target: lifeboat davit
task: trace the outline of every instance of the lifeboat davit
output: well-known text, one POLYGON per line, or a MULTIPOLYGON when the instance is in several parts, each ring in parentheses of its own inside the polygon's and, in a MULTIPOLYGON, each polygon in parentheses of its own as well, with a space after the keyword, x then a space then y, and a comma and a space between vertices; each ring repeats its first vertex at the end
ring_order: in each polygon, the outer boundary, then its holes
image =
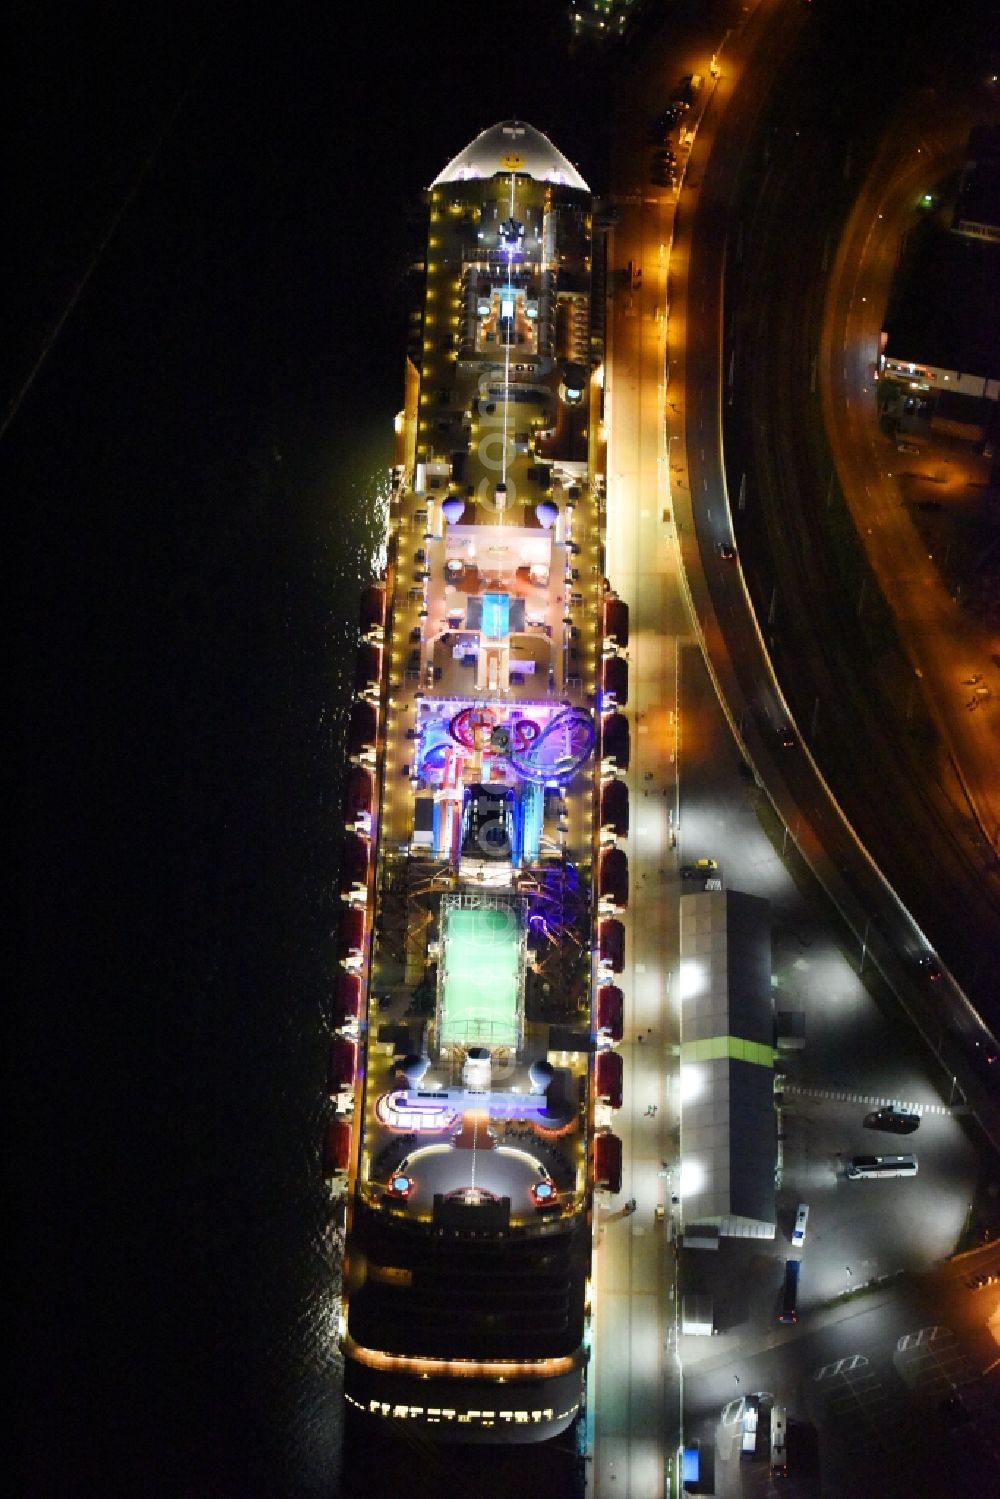
POLYGON ((608 1050, 598 1053, 596 1060, 596 1090, 598 1098, 607 1101, 612 1109, 621 1109, 623 1094, 623 1064, 621 1054, 616 1051, 608 1050))
POLYGON ((324 1173, 328 1178, 348 1171, 350 1163, 351 1149, 351 1127, 347 1119, 338 1116, 330 1121, 327 1130, 324 1152, 324 1173))
POLYGON ((364 642, 359 648, 356 665, 355 680, 355 690, 359 692, 377 690, 381 679, 382 651, 376 644, 364 642))
POLYGON ((356 1063, 356 1043, 348 1037, 338 1036, 332 1041, 329 1062, 329 1085, 331 1093, 335 1093, 341 1089, 352 1087, 355 1079, 356 1063))
POLYGON ((362 957, 364 952, 366 912, 363 908, 352 906, 344 909, 341 915, 338 934, 338 958, 343 961, 362 957))
POLYGON ((355 973, 343 972, 339 974, 334 997, 332 1023, 337 1027, 348 1021, 358 1019, 361 1013, 362 995, 361 977, 355 973))
POLYGON ((601 726, 602 756, 606 759, 610 759, 620 771, 627 771, 630 761, 630 733, 627 719, 620 712, 613 712, 602 719, 601 726))
POLYGON ((366 633, 374 628, 384 626, 385 618, 385 589, 378 585, 371 585, 362 592, 360 603, 359 616, 362 633, 366 633))
POLYGON ((629 829, 629 803, 628 788, 623 780, 613 779, 604 783, 601 790, 601 826, 610 827, 616 836, 622 838, 627 837, 629 829))
POLYGON ((349 770, 345 786, 344 801, 345 822, 353 826, 361 816, 372 813, 372 781, 369 772, 362 766, 352 766, 349 770))
POLYGON ((604 659, 603 666, 602 681, 605 703, 609 706, 624 707, 628 701, 628 664, 625 659, 619 656, 609 656, 604 659))
POLYGON ((595 1185, 606 1189, 615 1194, 621 1192, 622 1178, 622 1148, 620 1139, 611 1132, 597 1134, 595 1141, 595 1185))
POLYGON ((351 831, 346 833, 340 861, 339 890, 342 895, 347 895, 357 886, 366 887, 369 867, 369 853, 367 839, 358 833, 351 831))
POLYGON ((611 918, 601 922, 600 927, 599 946, 600 960, 611 968, 611 972, 620 973, 624 970, 624 960, 625 938, 624 927, 621 921, 611 918))
POLYGON ((627 856, 623 850, 616 848, 610 848, 605 850, 601 858, 599 873, 599 896, 611 898, 618 907, 627 908, 629 893, 629 876, 627 856))
POLYGON ((347 739, 347 751, 349 755, 359 755, 367 747, 374 747, 376 741, 378 721, 376 707, 368 701, 355 701, 351 708, 347 739))
POLYGON ((603 632, 605 640, 619 649, 626 649, 629 639, 629 612, 628 605, 618 598, 610 597, 605 599, 604 606, 603 632))
POLYGON ((623 1037, 623 1026, 624 1010, 622 990, 614 985, 603 985, 597 991, 597 1015, 596 1019, 597 1029, 606 1032, 612 1041, 621 1041, 623 1037))

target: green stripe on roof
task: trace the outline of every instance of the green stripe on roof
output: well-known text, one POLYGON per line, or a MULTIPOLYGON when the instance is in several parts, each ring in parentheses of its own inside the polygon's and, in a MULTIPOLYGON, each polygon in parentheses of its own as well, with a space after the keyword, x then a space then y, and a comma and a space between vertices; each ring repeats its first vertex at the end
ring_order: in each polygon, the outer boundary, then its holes
POLYGON ((776 1052, 772 1046, 743 1039, 738 1037, 724 1035, 680 1044, 680 1062, 708 1061, 725 1058, 743 1061, 773 1069, 776 1052))

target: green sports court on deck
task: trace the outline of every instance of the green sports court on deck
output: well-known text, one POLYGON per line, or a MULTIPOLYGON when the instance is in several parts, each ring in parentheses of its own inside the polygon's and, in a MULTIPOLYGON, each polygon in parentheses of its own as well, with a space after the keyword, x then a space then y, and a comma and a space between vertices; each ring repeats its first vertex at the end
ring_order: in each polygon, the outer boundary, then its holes
POLYGON ((522 934, 520 911, 515 904, 468 908, 446 906, 442 913, 442 951, 443 979, 439 1029, 439 1046, 477 1044, 490 1047, 515 1046, 518 1040, 522 934))

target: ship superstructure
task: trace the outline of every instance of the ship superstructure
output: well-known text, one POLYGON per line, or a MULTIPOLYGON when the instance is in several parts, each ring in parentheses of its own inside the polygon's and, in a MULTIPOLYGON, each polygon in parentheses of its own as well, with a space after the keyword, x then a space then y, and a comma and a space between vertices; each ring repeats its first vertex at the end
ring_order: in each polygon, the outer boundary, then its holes
POLYGON ((469 1441, 541 1440, 570 1424, 583 1398, 594 1176, 615 1177, 604 1116, 616 1054, 596 1056, 600 1023, 620 1032, 620 994, 609 985, 595 1004, 594 984, 616 967, 613 918, 597 936, 596 920, 625 898, 626 871, 600 877, 601 719, 616 726, 605 738, 604 778, 622 761, 624 663, 604 641, 608 608, 625 631, 602 575, 602 353, 594 303, 592 200, 585 181, 542 133, 511 120, 486 130, 450 163, 428 190, 426 251, 392 481, 387 578, 364 596, 356 699, 351 719, 334 1058, 333 1164, 348 1180, 343 1339, 348 1403, 371 1416, 426 1424, 437 1437, 469 1441))

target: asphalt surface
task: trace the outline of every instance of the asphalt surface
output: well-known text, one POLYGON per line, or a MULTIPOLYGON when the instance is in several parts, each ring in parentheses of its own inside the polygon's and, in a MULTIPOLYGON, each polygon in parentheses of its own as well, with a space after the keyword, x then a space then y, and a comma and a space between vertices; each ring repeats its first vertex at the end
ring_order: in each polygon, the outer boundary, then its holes
POLYGON ((960 603, 961 589, 950 587, 945 568, 959 516, 982 526, 990 463, 968 445, 941 439, 910 454, 899 450, 895 438, 879 428, 874 396, 879 342, 907 238, 923 232, 921 194, 931 186, 956 183, 965 160, 970 131, 989 104, 985 86, 970 83, 950 89, 921 89, 907 98, 886 132, 856 200, 831 269, 818 369, 824 421, 845 498, 880 590, 889 605, 910 670, 903 672, 887 661, 880 685, 907 737, 913 737, 915 703, 944 748, 921 758, 923 780, 937 779, 951 806, 942 809, 943 830, 964 868, 963 883, 982 881, 996 901, 1000 896, 1000 699, 993 691, 1000 681, 989 657, 997 644, 987 625, 960 603), (945 512, 953 525, 926 522, 919 506, 945 512), (968 688, 983 682, 989 672, 988 684, 972 694, 968 688))
MULTIPOLYGON (((612 276, 628 261, 643 269, 640 283, 616 286, 608 376, 612 434, 609 450, 608 574, 632 605, 632 830, 628 847, 633 887, 626 976, 625 1107, 613 1122, 627 1144, 624 1198, 637 1197, 634 1215, 610 1204, 601 1215, 596 1262, 592 1493, 655 1493, 668 1471, 676 1388, 669 1239, 649 1211, 668 1195, 654 1158, 674 1164, 675 1097, 669 1058, 661 1052, 673 1025, 664 973, 674 939, 669 913, 681 860, 720 855, 727 885, 764 892, 788 908, 777 921, 786 944, 775 965, 792 995, 813 1012, 815 1080, 808 1067, 797 1070, 799 1124, 789 1131, 788 1180, 780 1211, 787 1219, 810 1171, 818 1172, 817 1191, 835 1194, 819 1212, 815 1282, 805 1301, 838 1294, 856 1275, 866 1280, 947 1254, 961 1232, 975 1175, 972 1152, 923 1064, 876 1009, 827 932, 819 939, 793 897, 781 858, 746 821, 749 786, 740 755, 751 759, 799 845, 853 918, 860 934, 880 900, 900 922, 893 941, 913 951, 914 923, 874 876, 806 752, 781 748, 779 733, 787 711, 771 680, 748 608, 740 561, 719 551, 733 539, 721 464, 718 395, 725 378, 721 298, 729 222, 741 170, 753 161, 756 127, 767 133, 768 108, 809 17, 767 0, 722 59, 721 76, 704 98, 675 218, 674 195, 648 183, 645 121, 666 101, 682 53, 681 41, 647 58, 617 168, 619 221, 612 236, 612 276), (898 1215, 886 1213, 877 1195, 834 1202, 845 1189, 840 1156, 855 1149, 864 1110, 885 1096, 910 1098, 929 1110, 924 1141, 939 1133, 919 1187, 898 1215), (725 698, 739 749, 708 722, 717 711, 683 615, 683 602, 693 602, 710 669, 725 698), (678 693, 678 777, 666 767, 672 682, 678 693), (665 849, 666 815, 649 823, 648 795, 675 811, 676 848, 665 849), (670 360, 659 368, 661 301, 669 311, 670 360), (668 542, 683 559, 682 599, 673 594, 668 542), (837 995, 837 1025, 816 1023, 837 995), (913 1215, 936 1218, 934 1233, 922 1235, 913 1215), (670 283, 662 288, 665 245, 670 258, 670 283), (858 1062, 893 1058, 881 1072, 858 1062), (662 1125, 644 1112, 654 1098, 662 1125), (822 1160, 810 1156, 822 1135, 822 1160), (655 425, 665 407, 666 433, 655 425)), ((772 1258, 780 1271, 780 1242, 749 1273, 747 1294, 725 1313, 736 1350, 752 1325, 773 1336, 772 1258)), ((819 1474, 819 1440, 800 1423, 796 1443, 809 1484, 819 1474)), ((719 1358, 730 1364, 735 1348, 716 1344, 719 1358)), ((828 1464, 842 1461, 836 1442, 825 1455, 828 1464)), ((697 1384, 691 1414, 700 1420, 697 1384)), ((869 956, 859 942, 858 967, 869 956)))
MULTIPOLYGON (((865 34, 868 45, 856 50, 851 27, 836 28, 843 62, 831 70, 828 36, 805 37, 796 64, 781 79, 780 112, 757 137, 736 205, 738 264, 727 263, 727 356, 734 359, 733 401, 727 410, 726 445, 731 495, 746 476, 746 508, 735 516, 743 567, 760 619, 767 620, 768 647, 803 740, 807 740, 847 816, 914 917, 989 1019, 997 991, 1000 894, 969 836, 969 814, 948 764, 920 714, 906 719, 905 699, 911 671, 889 624, 879 613, 863 563, 847 536, 816 415, 814 364, 825 277, 821 271, 835 241, 844 194, 856 190, 855 175, 874 145, 872 89, 898 39, 865 34), (859 139, 859 121, 865 120, 869 139, 859 139), (916 849, 934 852, 932 858, 913 858, 916 849)), ((911 923, 877 917, 874 923, 889 943, 915 956, 920 947, 911 923)), ((881 902, 860 862, 851 859, 849 880, 874 915, 881 902)), ((833 849, 839 840, 831 830, 823 842, 833 849)))
MULTIPOLYGON (((755 204, 745 199, 744 263, 726 284, 738 331, 738 400, 743 434, 729 444, 730 462, 747 450, 752 501, 738 528, 743 551, 757 561, 755 519, 763 520, 769 564, 751 565, 751 588, 762 616, 770 611, 765 569, 776 595, 771 653, 805 735, 851 819, 917 920, 985 1004, 996 992, 996 935, 1000 904, 967 834, 968 812, 956 817, 954 783, 943 787, 935 750, 919 724, 904 721, 899 683, 909 681, 909 665, 887 632, 874 625, 864 599, 865 573, 832 543, 820 477, 824 455, 817 439, 810 373, 823 277, 819 275, 837 201, 837 178, 852 174, 849 148, 839 130, 829 131, 832 110, 844 124, 843 95, 822 92, 829 59, 806 50, 784 89, 784 122, 769 131, 768 160, 755 204), (913 860, 914 845, 934 851, 933 860, 913 860), (796 213, 796 233, 789 236, 789 219, 796 213)), ((864 52, 853 75, 864 88, 864 52)), ((747 194, 758 185, 746 174, 747 194)))
MULTIPOLYGON (((841 953, 802 901, 782 856, 756 823, 756 809, 766 803, 742 765, 701 656, 676 559, 683 552, 691 591, 697 595, 705 552, 698 549, 686 493, 709 478, 712 420, 689 396, 689 369, 697 371, 704 348, 684 279, 699 268, 690 253, 691 213, 674 223, 675 196, 646 184, 645 121, 667 94, 662 81, 695 65, 674 37, 634 90, 637 108, 623 136, 611 269, 614 281, 606 391, 610 419, 607 572, 631 608, 630 700, 626 711, 632 730, 629 855, 631 895, 626 921, 624 1106, 609 1119, 624 1144, 625 1178, 621 1198, 599 1206, 594 1278, 595 1325, 590 1406, 594 1423, 587 1483, 593 1493, 646 1495, 669 1479, 678 1401, 675 1273, 671 1245, 682 1211, 670 1201, 676 1176, 677 1089, 670 1044, 677 1036, 669 973, 676 961, 676 901, 685 887, 678 867, 699 857, 717 857, 726 886, 768 895, 775 917, 775 971, 785 1004, 808 1011, 812 1067, 789 1064, 800 1088, 846 1087, 850 1101, 840 1106, 802 1094, 796 1104, 799 1120, 843 1107, 824 1147, 819 1195, 845 1187, 837 1150, 854 1150, 853 1134, 871 1096, 905 1096, 928 1109, 955 1159, 925 1170, 918 1204, 940 1190, 946 1167, 954 1178, 955 1207, 939 1213, 935 1234, 918 1239, 912 1259, 900 1248, 913 1229, 906 1214, 887 1216, 877 1197, 848 1199, 848 1226, 840 1206, 819 1207, 820 1234, 830 1239, 828 1253, 814 1247, 816 1282, 806 1300, 840 1291, 835 1271, 845 1244, 865 1279, 948 1253, 960 1233, 975 1175, 971 1151, 913 1051, 896 1037, 841 953), (672 363, 665 383, 662 360, 668 248, 672 363), (641 284, 619 285, 622 265, 642 267, 641 284)), ((732 1361, 751 1327, 773 1332, 773 1303, 783 1248, 779 1240, 741 1271, 737 1296, 719 1296, 720 1322, 728 1333, 712 1345, 716 1356, 732 1361)), ((782 10, 764 6, 758 32, 749 26, 718 86, 730 95, 744 48, 756 48, 777 66, 764 29, 782 10)), ((781 1220, 792 1217, 801 1187, 793 1138, 781 1220)), ((733 563, 718 557, 718 578, 725 589, 735 580, 734 609, 746 603, 733 563)), ((709 153, 698 137, 687 168, 697 182, 709 153)), ((711 599, 701 622, 714 630, 711 599)))
MULTIPOLYGON (((651 181, 652 150, 646 128, 686 72, 707 72, 712 51, 743 16, 738 6, 721 4, 705 9, 692 6, 646 48, 631 75, 619 122, 615 178, 617 217, 611 243, 606 409, 609 426, 606 573, 630 610, 629 677, 630 767, 624 776, 630 799, 630 833, 621 843, 628 853, 630 881, 622 987, 625 1003, 623 1107, 607 1117, 623 1144, 623 1190, 615 1199, 598 1196, 594 1266, 594 1332, 588 1396, 589 1436, 588 1493, 643 1499, 663 1493, 671 1479, 681 1405, 672 1348, 676 1315, 674 1238, 678 1219, 671 1199, 678 1172, 677 1008, 673 984, 678 956, 679 862, 699 849, 697 829, 688 840, 679 817, 683 766, 704 753, 696 732, 687 733, 680 698, 688 675, 709 692, 683 590, 667 469, 668 447, 663 422, 667 281, 676 193, 651 181), (629 261, 638 275, 622 276, 629 261)), ((734 759, 725 768, 740 795, 734 759)))
POLYGON ((725 99, 725 72, 703 120, 680 206, 680 219, 695 213, 687 298, 681 409, 690 491, 675 490, 675 513, 693 518, 699 547, 682 535, 685 568, 710 661, 746 752, 786 824, 857 939, 860 962, 874 962, 891 983, 931 1048, 960 1081, 994 1139, 1000 1138, 1000 1123, 975 1068, 976 1042, 991 1043, 957 986, 928 987, 917 958, 930 949, 920 921, 910 912, 916 892, 932 915, 941 907, 980 992, 996 964, 996 916, 977 869, 950 869, 934 837, 953 855, 955 842, 924 814, 934 794, 922 785, 920 759, 907 762, 885 725, 893 720, 864 674, 873 651, 855 632, 857 596, 843 587, 845 565, 826 532, 824 490, 817 492, 817 463, 803 415, 796 421, 796 397, 809 407, 813 346, 805 332, 819 316, 825 235, 812 230, 826 203, 816 179, 823 141, 836 132, 815 101, 831 59, 813 56, 817 77, 802 83, 802 108, 808 106, 814 140, 789 119, 801 64, 779 71, 798 36, 810 37, 804 19, 783 9, 775 46, 762 46, 732 98, 725 99), (865 846, 884 831, 904 898, 887 884, 865 846), (742 300, 724 314, 719 291, 731 265, 742 300), (733 515, 739 556, 727 561, 719 552, 733 515), (729 487, 719 457, 718 408, 721 390, 729 487), (802 706, 794 713, 771 677, 769 650, 787 695, 802 706), (786 138, 791 159, 778 171, 774 153, 786 138), (783 748, 781 729, 791 720, 793 747, 783 748), (781 129, 772 128, 775 98, 783 109, 781 129), (695 167, 702 146, 708 154, 702 179, 695 167))
POLYGON ((965 1257, 924 1277, 905 1278, 891 1287, 842 1299, 792 1328, 775 1329, 748 1346, 735 1375, 728 1362, 708 1360, 687 1375, 688 1431, 714 1459, 714 1491, 717 1496, 787 1494, 806 1497, 847 1494, 863 1499, 935 1499, 943 1493, 994 1493, 1000 1474, 1000 1442, 996 1414, 1000 1391, 996 1338, 997 1304, 996 1285, 973 1289, 966 1281, 1000 1263, 996 1248, 965 1257), (754 1391, 766 1391, 785 1404, 788 1415, 789 1478, 778 1490, 770 1480, 766 1461, 743 1462, 721 1417, 731 1401, 754 1391))
MULTIPOLYGON (((767 836, 756 815, 764 796, 739 771, 735 745, 694 647, 681 651, 681 708, 688 750, 681 759, 680 811, 691 852, 717 858, 725 886, 767 896, 771 904, 775 1009, 802 1014, 805 1047, 780 1054, 775 1069, 784 1077, 781 1115, 782 1171, 774 1242, 725 1242, 716 1254, 682 1251, 678 1294, 698 1292, 712 1296, 716 1337, 682 1336, 678 1345, 684 1368, 685 1441, 697 1440, 717 1494, 768 1494, 766 1463, 730 1461, 718 1425, 722 1406, 742 1392, 768 1389, 787 1405, 792 1428, 790 1492, 799 1495, 881 1492, 866 1485, 882 1439, 865 1426, 863 1441, 812 1396, 812 1370, 841 1357, 877 1360, 867 1340, 857 1343, 840 1330, 872 1296, 896 1295, 899 1276, 962 1276, 943 1264, 962 1234, 974 1198, 978 1154, 921 1050, 876 1003, 838 948, 816 900, 800 887, 804 874, 791 841, 767 836), (851 1183, 843 1175, 847 1158, 861 1152, 915 1153, 921 1166, 916 1179, 851 1183), (775 1313, 785 1257, 795 1254, 803 1258, 797 1327, 779 1328, 775 1313), (902 1137, 865 1129, 865 1116, 889 1099, 920 1111, 916 1134, 902 1137), (806 1243, 794 1251, 789 1237, 799 1201, 811 1205, 806 1243), (888 1285, 858 1294, 861 1287, 887 1280, 888 1285)), ((949 1304, 947 1315, 907 1312, 900 1333, 941 1321, 953 1326, 966 1359, 975 1325, 958 1320, 949 1304)), ((935 1476, 946 1471, 947 1454, 934 1445, 921 1448, 935 1476)), ((988 1345, 972 1342, 975 1369, 989 1363, 988 1345)))

